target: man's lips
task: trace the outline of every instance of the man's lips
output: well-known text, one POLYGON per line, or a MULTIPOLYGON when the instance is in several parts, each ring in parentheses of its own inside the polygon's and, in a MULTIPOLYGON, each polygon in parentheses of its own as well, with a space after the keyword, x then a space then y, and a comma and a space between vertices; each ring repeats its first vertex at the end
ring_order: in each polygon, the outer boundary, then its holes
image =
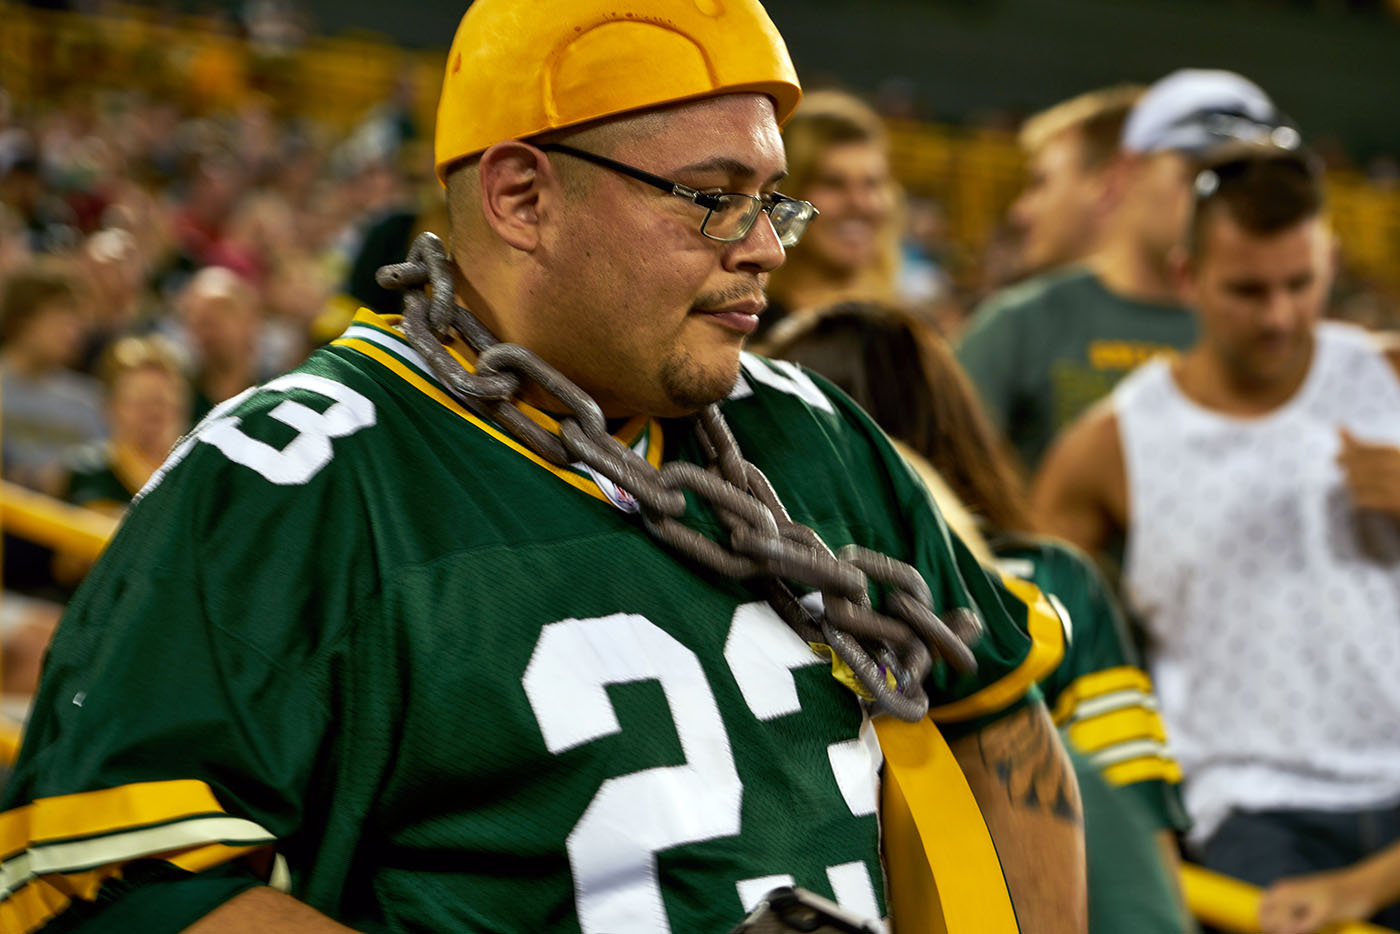
POLYGON ((706 315, 720 324, 733 330, 747 334, 757 329, 759 316, 767 306, 766 300, 761 298, 752 298, 726 304, 715 308, 694 308, 694 313, 706 315))

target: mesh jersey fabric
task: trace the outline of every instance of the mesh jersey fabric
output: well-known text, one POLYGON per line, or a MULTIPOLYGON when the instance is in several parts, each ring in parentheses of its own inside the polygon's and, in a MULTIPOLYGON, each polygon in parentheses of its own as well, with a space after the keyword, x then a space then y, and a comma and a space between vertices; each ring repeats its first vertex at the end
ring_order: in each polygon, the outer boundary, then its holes
POLYGON ((1400 658, 1400 526, 1379 516, 1367 517, 1353 504, 1336 460, 1343 426, 1361 439, 1400 445, 1400 381, 1366 334, 1353 326, 1324 321, 1316 327, 1315 351, 1302 386, 1287 402, 1267 415, 1241 419, 1202 408, 1181 393, 1166 362, 1157 360, 1125 381, 1113 397, 1131 504, 1123 589, 1151 639, 1152 673, 1185 777, 1184 797, 1197 843, 1207 838, 1232 809, 1314 808, 1334 810, 1373 807, 1400 797, 1400 688, 1392 675, 1400 658))
MULTIPOLYGON (((725 930, 759 894, 789 878, 866 915, 885 914, 874 784, 880 758, 861 707, 747 585, 704 572, 662 548, 582 472, 548 466, 452 401, 387 319, 362 311, 345 335, 293 372, 220 407, 183 442, 143 492, 62 623, 0 822, 9 909, 47 918, 73 898, 89 898, 128 860, 154 855, 188 872, 277 851, 293 896, 364 931, 725 930)), ((939 666, 928 679, 935 713, 968 730, 1014 707, 1045 667, 1024 628, 1025 605, 987 576, 947 532, 925 493, 873 424, 837 391, 793 366, 745 356, 743 380, 723 409, 746 455, 767 472, 793 517, 813 525, 833 549, 854 541, 916 564, 940 607, 977 605, 987 625, 976 675, 955 677, 939 666)), ((699 445, 680 422, 633 419, 617 435, 653 459, 699 459, 699 445)), ((715 517, 692 503, 688 523, 717 533, 715 517)))

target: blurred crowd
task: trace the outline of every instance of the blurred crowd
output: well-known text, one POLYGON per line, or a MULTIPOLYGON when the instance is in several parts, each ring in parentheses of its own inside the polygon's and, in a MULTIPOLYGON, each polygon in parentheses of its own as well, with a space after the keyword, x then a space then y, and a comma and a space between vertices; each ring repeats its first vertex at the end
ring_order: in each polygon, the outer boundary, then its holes
MULTIPOLYGON (((356 303, 395 311, 397 299, 372 281, 377 265, 398 259, 412 236, 440 219, 441 198, 425 169, 427 159, 406 83, 348 133, 274 111, 269 101, 255 96, 216 114, 193 112, 174 96, 96 85, 49 102, 14 100, 0 87, 0 274, 5 403, 4 466, 5 478, 53 495, 63 496, 76 451, 91 460, 93 445, 128 444, 114 433, 125 418, 112 410, 123 375, 112 351, 122 338, 141 337, 143 357, 160 356, 186 377, 188 401, 171 414, 175 435, 236 392, 296 364, 317 343, 335 335, 356 303)), ((1084 135, 1093 141, 1082 170, 1068 163, 1064 135, 1034 118, 1020 132, 1030 169, 1024 191, 979 254, 953 242, 942 204, 929 197, 906 197, 896 181, 882 113, 840 91, 817 90, 788 130, 789 191, 817 203, 822 213, 806 241, 773 278, 764 332, 787 316, 854 298, 899 304, 953 341, 976 309, 997 290, 1091 249, 1085 212, 1062 199, 1081 197, 1112 161, 1114 120, 1084 135)), ((1342 270, 1332 309, 1374 327, 1396 325, 1394 298, 1342 270)), ((274 3, 245 28, 250 40, 285 18, 274 3)), ((11 566, 10 585, 29 587, 32 576, 11 566)), ((1113 89, 1120 111, 1135 89, 1113 89)), ((131 493, 141 472, 127 473, 131 493)), ((898 100, 876 97, 898 112, 898 100)))
MULTIPOLYGON (((44 101, 14 99, 0 84, 0 450, 4 481, 118 516, 159 466, 175 442, 216 405, 300 362, 311 349, 339 333, 357 306, 346 290, 371 291, 373 267, 393 259, 397 219, 418 217, 423 200, 438 197, 421 138, 400 92, 373 109, 348 133, 308 120, 275 116, 265 97, 213 114, 179 97, 113 84, 85 86, 44 101)), ((7 533, 3 545, 4 602, 0 602, 1 731, 21 721, 49 635, 88 562, 7 533)))
MULTIPOLYGON (((173 440, 217 404, 299 362, 310 348, 339 329, 345 300, 340 297, 369 231, 387 215, 416 212, 424 177, 418 130, 399 108, 380 107, 347 137, 308 122, 277 119, 257 104, 221 116, 195 116, 146 93, 98 88, 51 108, 19 107, 0 90, 0 356, 3 360, 4 478, 52 495, 72 497, 74 471, 100 458, 115 464, 127 499, 141 487, 173 440)), ((7 567, 8 586, 42 590, 50 583, 38 567, 7 567)))
MULTIPOLYGON (((1044 549, 1027 538, 1049 530, 1098 550, 1113 573, 1114 542, 1055 521, 1056 485, 1040 469, 1065 434, 1148 360, 1190 354, 1201 333, 1187 292, 1191 219, 1214 194, 1201 171, 1221 164, 1220 142, 1303 153, 1303 138, 1259 88, 1225 73, 1179 73, 1150 88, 1129 85, 1095 90, 1029 118, 1018 130, 1028 169, 1023 191, 978 256, 954 245, 938 201, 905 197, 895 180, 886 121, 875 108, 842 90, 811 91, 784 131, 790 171, 782 192, 814 203, 821 213, 772 280, 755 347, 801 361, 851 392, 927 472, 954 527, 992 562, 1032 567, 1044 549)), ((441 198, 407 100, 399 94, 375 108, 349 134, 278 114, 256 99, 213 116, 145 91, 97 87, 42 105, 0 94, 0 365, 4 479, 82 506, 120 514, 191 424, 240 392, 298 364, 313 347, 336 336, 358 304, 393 314, 398 298, 374 284, 373 270, 401 258, 416 231, 442 228, 441 198)), ((3 573, 7 589, 62 602, 82 577, 83 563, 7 536, 3 573)), ((1383 330, 1400 326, 1394 298, 1342 268, 1319 303, 1329 314, 1383 330)), ((9 693, 32 688, 32 662, 54 617, 21 599, 4 610, 9 693)), ((300 27, 268 3, 259 42, 295 43, 300 27)), ((1187 801, 1199 828, 1215 833, 1236 799, 1220 791, 1200 811, 1187 801)), ((1400 775, 1384 775, 1365 788, 1366 808, 1392 809, 1400 775)), ((1121 657, 1172 643, 1148 619, 1121 657)), ((1078 554, 1054 558, 1094 584, 1105 606, 1115 599, 1078 554)), ((1197 760, 1186 769, 1213 767, 1211 741, 1192 735, 1197 760)), ((1152 829, 1176 832, 1187 825, 1159 807, 1152 829)), ((1391 581, 1398 575, 1393 557, 1376 559, 1391 581)), ((1286 864, 1274 878, 1311 868, 1286 864)))

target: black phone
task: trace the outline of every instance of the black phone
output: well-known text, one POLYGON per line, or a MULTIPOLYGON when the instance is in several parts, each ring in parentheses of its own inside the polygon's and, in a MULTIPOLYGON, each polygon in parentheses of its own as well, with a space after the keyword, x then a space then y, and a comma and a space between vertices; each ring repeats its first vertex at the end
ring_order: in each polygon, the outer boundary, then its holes
POLYGON ((885 934, 885 927, 878 922, 863 920, 844 910, 834 902, 799 887, 783 886, 770 891, 756 907, 729 934, 790 934, 795 931, 807 934, 885 934))

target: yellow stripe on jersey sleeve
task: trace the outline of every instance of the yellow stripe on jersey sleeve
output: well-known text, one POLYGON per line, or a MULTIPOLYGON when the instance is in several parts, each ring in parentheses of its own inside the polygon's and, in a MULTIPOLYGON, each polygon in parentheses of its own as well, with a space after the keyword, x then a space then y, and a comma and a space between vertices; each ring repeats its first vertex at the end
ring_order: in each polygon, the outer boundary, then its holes
POLYGON ((1086 701, 1123 691, 1137 691, 1150 698, 1153 689, 1151 681, 1147 674, 1138 668, 1130 666, 1119 666, 1084 675, 1072 682, 1059 696, 1052 712, 1052 720, 1060 727, 1072 719, 1077 708, 1086 701))
POLYGON ((167 857, 166 861, 187 872, 198 873, 262 849, 263 845, 253 845, 231 846, 220 843, 214 843, 167 857))
POLYGON ((0 903, 0 930, 26 933, 37 930, 50 919, 67 908, 72 899, 48 880, 35 879, 0 903))
POLYGON ((203 815, 223 814, 224 810, 207 784, 196 780, 172 780, 129 784, 107 789, 38 799, 28 805, 0 814, 0 856, 6 857, 31 845, 94 836, 203 815))
POLYGON ((1131 666, 1121 666, 1081 676, 1060 694, 1051 713, 1055 723, 1065 729, 1070 742, 1080 751, 1090 756, 1108 783, 1117 786, 1155 780, 1177 783, 1181 780, 1181 769, 1169 753, 1165 726, 1157 709, 1151 681, 1146 672, 1131 666))
POLYGON ((103 883, 110 878, 121 878, 122 865, 101 867, 83 872, 64 874, 52 874, 34 878, 0 903, 0 931, 32 932, 37 930, 68 907, 74 898, 90 901, 94 900, 103 883))
POLYGON ((0 904, 0 931, 30 931, 64 909, 73 898, 92 899, 106 879, 119 876, 125 863, 142 858, 160 858, 190 872, 202 871, 276 842, 273 835, 255 822, 227 814, 208 785, 195 779, 139 783, 37 800, 0 815, 0 904))
POLYGON ((18 726, 5 722, 0 722, 0 765, 12 766, 18 757, 22 740, 22 731, 18 726))
POLYGON ((1068 728, 1069 739, 1078 750, 1087 754, 1093 754, 1126 742, 1149 739, 1165 745, 1166 739, 1165 729, 1159 714, 1141 707, 1128 707, 1073 723, 1068 728))
POLYGON ((1157 780, 1173 784, 1179 783, 1183 777, 1179 764, 1169 757, 1158 755, 1147 755, 1104 767, 1101 772, 1106 781, 1111 785, 1120 787, 1140 782, 1157 780))
POLYGON ((1060 622, 1060 616, 1035 584, 1002 574, 1001 583, 1026 605, 1026 630, 1030 635, 1030 650, 1013 671, 975 693, 955 702, 928 709, 928 716, 940 721, 967 720, 997 711, 1017 701, 1064 659, 1064 627, 1060 622))
POLYGON ((1032 641, 1031 647, 1024 659, 1013 671, 973 694, 954 702, 930 709, 929 714, 935 721, 956 721, 996 712, 1017 701, 1037 682, 1057 666, 1063 657, 1065 646, 1064 628, 1058 614, 1037 586, 1027 581, 1003 575, 1001 579, 1005 587, 1026 605, 1026 627, 1032 641))

